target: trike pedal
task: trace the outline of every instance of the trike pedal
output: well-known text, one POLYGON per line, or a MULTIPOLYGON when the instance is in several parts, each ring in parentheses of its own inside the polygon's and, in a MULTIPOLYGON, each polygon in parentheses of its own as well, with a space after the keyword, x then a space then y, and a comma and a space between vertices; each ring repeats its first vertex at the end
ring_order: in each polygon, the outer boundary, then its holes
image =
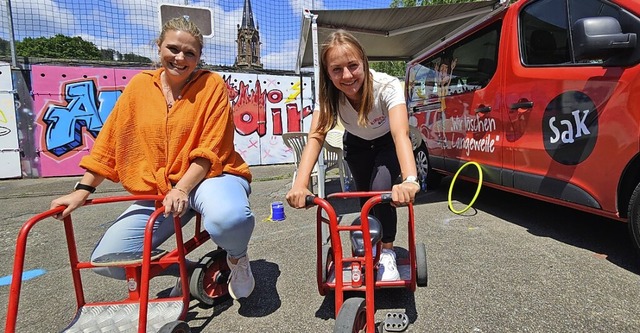
POLYGON ((401 332, 407 329, 409 322, 408 317, 405 313, 399 312, 388 312, 383 323, 383 327, 385 332, 401 332))

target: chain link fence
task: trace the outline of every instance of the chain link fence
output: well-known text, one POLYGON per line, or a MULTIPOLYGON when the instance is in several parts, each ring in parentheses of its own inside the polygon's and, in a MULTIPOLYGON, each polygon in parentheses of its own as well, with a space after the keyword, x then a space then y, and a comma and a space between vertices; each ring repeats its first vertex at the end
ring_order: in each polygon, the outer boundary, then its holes
POLYGON ((157 59, 157 49, 155 42, 160 30, 160 4, 183 5, 206 8, 211 11, 213 36, 206 38, 202 59, 205 65, 220 68, 231 68, 236 60, 238 29, 242 22, 245 3, 249 2, 261 42, 261 61, 265 71, 293 71, 298 47, 303 9, 343 9, 388 8, 392 0, 352 1, 334 0, 221 0, 188 1, 91 0, 5 0, 0 6, 0 60, 9 62, 13 60, 19 64, 59 61, 67 63, 100 62, 104 64, 120 65, 129 64, 147 65, 157 59), (29 39, 55 38, 57 36, 76 37, 71 41, 60 45, 61 49, 46 50, 50 55, 35 59, 21 51, 20 44, 29 39), (83 47, 78 37, 83 41, 92 43, 99 52, 99 56, 69 58, 64 56, 66 49, 83 47), (17 57, 12 59, 11 55, 12 45, 18 50, 17 57))

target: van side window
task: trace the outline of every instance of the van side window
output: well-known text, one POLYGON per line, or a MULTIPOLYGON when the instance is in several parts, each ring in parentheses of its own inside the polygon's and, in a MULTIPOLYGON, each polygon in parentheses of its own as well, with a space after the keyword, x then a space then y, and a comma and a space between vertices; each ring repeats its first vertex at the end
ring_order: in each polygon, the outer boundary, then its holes
POLYGON ((497 59, 501 22, 499 21, 479 31, 444 50, 436 56, 425 60, 409 68, 409 100, 415 102, 421 100, 435 99, 457 94, 461 94, 483 88, 488 84, 496 70, 497 59))
MULTIPOLYGON (((609 16, 621 21, 621 9, 605 1, 599 0, 540 0, 524 7, 520 14, 521 52, 522 64, 536 66, 566 64, 566 65, 578 63, 573 56, 570 38, 569 29, 577 20, 588 17, 609 16)), ((602 63, 602 59, 588 60, 589 63, 602 63)))
POLYGON ((566 0, 540 0, 532 3, 524 8, 520 14, 520 21, 523 44, 520 47, 524 50, 523 59, 524 64, 531 65, 546 65, 567 63, 570 62, 568 43, 568 30, 566 0))

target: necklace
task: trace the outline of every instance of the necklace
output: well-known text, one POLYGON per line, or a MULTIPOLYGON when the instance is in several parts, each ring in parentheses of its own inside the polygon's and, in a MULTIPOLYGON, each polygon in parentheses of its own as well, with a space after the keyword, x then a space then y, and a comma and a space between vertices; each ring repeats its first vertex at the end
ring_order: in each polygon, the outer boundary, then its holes
POLYGON ((178 95, 177 98, 173 99, 173 95, 170 91, 170 89, 165 89, 165 94, 166 104, 168 109, 171 109, 176 101, 181 99, 183 97, 180 95, 178 95))
MULTIPOLYGON (((168 109, 172 108, 176 101, 180 100, 182 97, 181 93, 175 99, 173 91, 169 85, 166 81, 166 74, 163 72, 161 75, 161 82, 164 94, 166 104, 168 109)), ((190 82, 191 78, 191 74, 187 79, 182 85, 182 86, 180 90, 181 92, 185 85, 190 82)))

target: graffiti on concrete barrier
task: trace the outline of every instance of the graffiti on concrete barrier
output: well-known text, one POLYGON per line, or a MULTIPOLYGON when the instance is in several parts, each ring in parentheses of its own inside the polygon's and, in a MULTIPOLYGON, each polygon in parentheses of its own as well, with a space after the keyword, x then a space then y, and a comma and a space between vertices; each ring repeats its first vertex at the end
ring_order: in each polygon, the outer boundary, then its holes
MULTIPOLYGON (((78 175, 84 172, 78 166, 79 160, 89 152, 96 138, 129 80, 140 70, 130 69, 88 68, 50 66, 33 66, 32 76, 37 128, 35 132, 40 158, 40 174, 45 177, 50 176, 78 175)), ((292 152, 282 142, 281 135, 286 132, 307 130, 310 125, 312 98, 310 79, 294 77, 237 73, 219 73, 225 81, 233 109, 236 132, 236 149, 250 165, 289 163, 293 161, 292 152)))

